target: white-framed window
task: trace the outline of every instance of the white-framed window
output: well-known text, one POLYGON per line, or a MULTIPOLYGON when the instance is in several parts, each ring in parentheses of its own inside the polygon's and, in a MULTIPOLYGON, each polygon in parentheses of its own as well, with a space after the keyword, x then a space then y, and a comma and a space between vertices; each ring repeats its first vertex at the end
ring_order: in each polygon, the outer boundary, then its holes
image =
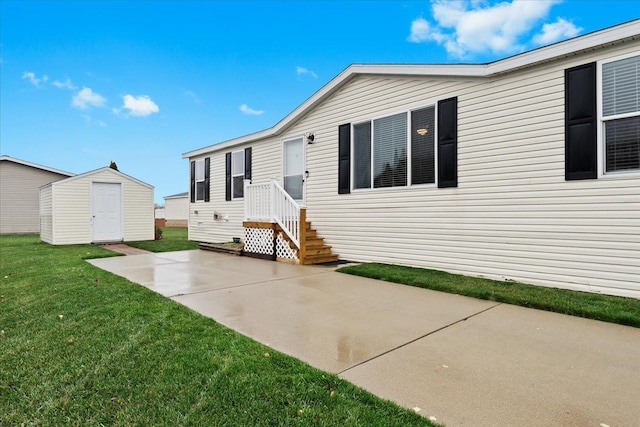
POLYGON ((599 89, 600 93, 599 112, 600 135, 601 144, 602 172, 605 174, 627 172, 640 172, 640 54, 636 53, 599 62, 599 89))
POLYGON ((195 188, 196 192, 195 201, 205 201, 205 159, 195 160, 195 188))
POLYGON ((232 184, 232 198, 235 199, 243 198, 244 192, 245 159, 245 154, 244 150, 241 150, 232 152, 231 162, 232 184))
POLYGON ((435 137, 435 105, 354 124, 352 128, 353 175, 352 180, 354 189, 364 189, 407 186, 425 184, 434 184, 436 167, 435 154, 436 150, 435 137))

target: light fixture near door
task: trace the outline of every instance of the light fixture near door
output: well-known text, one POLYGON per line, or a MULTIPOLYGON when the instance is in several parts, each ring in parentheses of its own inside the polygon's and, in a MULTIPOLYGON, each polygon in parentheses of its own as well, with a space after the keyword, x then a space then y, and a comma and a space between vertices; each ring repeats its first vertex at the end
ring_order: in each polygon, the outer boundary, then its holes
POLYGON ((313 132, 310 132, 306 134, 306 139, 308 144, 313 144, 315 140, 315 136, 313 132))

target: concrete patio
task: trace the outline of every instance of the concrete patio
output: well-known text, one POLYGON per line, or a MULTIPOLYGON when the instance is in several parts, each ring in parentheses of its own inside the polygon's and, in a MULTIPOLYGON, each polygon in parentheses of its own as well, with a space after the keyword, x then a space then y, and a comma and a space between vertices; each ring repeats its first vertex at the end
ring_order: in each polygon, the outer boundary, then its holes
POLYGON ((330 267, 292 265, 196 250, 89 260, 92 264, 147 287, 277 350, 300 359, 315 367, 332 372, 374 393, 450 426, 640 426, 640 329, 442 293, 337 273, 330 267))

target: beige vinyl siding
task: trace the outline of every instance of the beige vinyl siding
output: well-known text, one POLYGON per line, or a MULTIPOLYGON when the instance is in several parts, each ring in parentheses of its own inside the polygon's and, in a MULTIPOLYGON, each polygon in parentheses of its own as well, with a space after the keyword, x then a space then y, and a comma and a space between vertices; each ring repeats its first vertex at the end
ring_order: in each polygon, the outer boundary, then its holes
POLYGON ((86 176, 80 176, 69 180, 65 180, 53 185, 53 219, 54 223, 53 232, 53 245, 90 243, 92 239, 91 230, 91 209, 90 186, 91 178, 86 176))
POLYGON ((53 192, 53 245, 92 243, 92 183, 120 183, 122 192, 123 234, 123 241, 154 240, 154 209, 153 188, 104 168, 102 169, 52 184, 53 192))
POLYGON ((168 221, 180 220, 184 220, 188 219, 189 207, 189 200, 187 196, 184 197, 165 199, 165 214, 164 218, 168 221))
POLYGON ((154 192, 152 188, 149 188, 131 180, 123 180, 122 184, 124 208, 123 210, 124 218, 124 241, 154 240, 154 192))
MULTIPOLYGON (((306 182, 307 217, 340 257, 347 260, 384 262, 438 269, 457 273, 640 298, 640 173, 603 176, 594 180, 564 181, 564 69, 640 50, 640 41, 633 41, 490 78, 402 77, 358 75, 278 136, 250 144, 253 148, 253 182, 263 182, 274 176, 281 180, 281 140, 311 132, 315 133, 315 144, 305 146, 309 177, 306 182), (435 185, 359 190, 343 195, 338 195, 338 125, 354 123, 434 104, 452 96, 458 96, 458 187, 441 189, 435 185)), ((211 236, 224 240, 241 231, 242 207, 241 203, 224 211, 229 215, 229 223, 204 224, 198 235, 205 240, 211 236)), ((221 165, 223 174, 215 178, 224 201, 224 153, 211 153, 212 165, 221 165)))
POLYGON ((2 159, 0 163, 0 234, 11 233, 36 233, 40 232, 39 188, 54 181, 67 178, 67 176, 2 159))
POLYGON ((45 242, 49 243, 53 243, 53 219, 52 212, 53 214, 52 199, 52 185, 48 185, 40 189, 40 197, 39 201, 40 209, 40 239, 45 242))

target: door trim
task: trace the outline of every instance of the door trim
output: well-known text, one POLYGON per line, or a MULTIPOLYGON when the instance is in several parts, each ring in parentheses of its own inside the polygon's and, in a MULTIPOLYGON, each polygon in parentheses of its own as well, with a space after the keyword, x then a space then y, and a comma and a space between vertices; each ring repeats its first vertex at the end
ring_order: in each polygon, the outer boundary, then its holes
POLYGON ((90 186, 90 222, 91 242, 94 243, 105 242, 124 241, 124 187, 121 182, 97 181, 91 181, 90 186), (120 237, 115 240, 96 240, 95 236, 94 217, 94 184, 112 184, 119 185, 120 189, 120 219, 119 223, 120 229, 120 237))
POLYGON ((289 137, 282 139, 281 152, 281 163, 282 183, 282 187, 285 188, 284 178, 285 176, 285 146, 287 142, 298 140, 302 140, 302 199, 295 199, 301 206, 305 206, 306 200, 306 181, 307 179, 305 171, 306 171, 306 153, 307 155, 306 145, 305 141, 307 141, 303 133, 302 135, 289 137))

